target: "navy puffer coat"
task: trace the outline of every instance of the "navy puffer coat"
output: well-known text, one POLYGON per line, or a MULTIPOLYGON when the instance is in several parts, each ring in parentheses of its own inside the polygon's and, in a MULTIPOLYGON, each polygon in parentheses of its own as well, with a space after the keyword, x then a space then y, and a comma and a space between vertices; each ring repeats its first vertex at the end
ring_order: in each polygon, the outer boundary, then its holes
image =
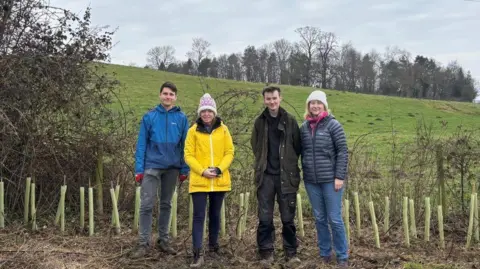
POLYGON ((313 183, 325 183, 334 181, 337 178, 342 180, 346 179, 348 170, 348 150, 346 138, 344 130, 341 124, 335 119, 333 115, 329 115, 318 123, 312 136, 312 131, 309 122, 305 121, 301 126, 302 158, 301 158, 304 182, 313 183))

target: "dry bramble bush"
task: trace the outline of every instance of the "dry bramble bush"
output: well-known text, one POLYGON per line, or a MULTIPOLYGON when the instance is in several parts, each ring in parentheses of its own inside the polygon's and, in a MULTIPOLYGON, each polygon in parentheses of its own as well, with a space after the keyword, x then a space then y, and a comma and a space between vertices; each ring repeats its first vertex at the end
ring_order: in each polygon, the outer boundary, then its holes
POLYGON ((119 83, 102 72, 101 66, 96 63, 108 61, 108 52, 112 45, 112 36, 114 32, 103 28, 95 28, 91 26, 89 9, 80 17, 67 10, 50 6, 43 0, 0 0, 0 174, 6 182, 6 202, 13 212, 21 212, 21 196, 26 176, 31 176, 36 183, 39 193, 39 207, 52 206, 53 200, 44 198, 56 197, 65 177, 72 189, 78 189, 79 185, 86 186, 94 172, 97 152, 100 147, 111 160, 112 164, 123 163, 131 153, 126 151, 130 135, 127 128, 131 114, 124 110, 112 109, 110 105, 115 101, 119 83), (47 200, 48 204, 43 204, 42 200, 47 200))

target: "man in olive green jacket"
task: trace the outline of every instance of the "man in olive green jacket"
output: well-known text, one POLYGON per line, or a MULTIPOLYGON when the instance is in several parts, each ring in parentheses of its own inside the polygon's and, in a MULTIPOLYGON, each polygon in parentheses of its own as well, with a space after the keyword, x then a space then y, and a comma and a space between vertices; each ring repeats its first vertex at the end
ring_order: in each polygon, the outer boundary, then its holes
POLYGON ((294 222, 296 206, 296 194, 298 190, 300 181, 300 170, 298 164, 298 160, 301 153, 301 143, 299 126, 295 118, 280 106, 281 98, 281 90, 277 87, 270 86, 265 88, 262 92, 266 109, 259 115, 255 121, 251 137, 251 144, 255 157, 254 167, 255 171, 254 176, 257 189, 258 211, 259 222, 257 232, 257 246, 263 264, 268 265, 273 262, 274 240, 275 229, 273 223, 273 215, 275 196, 277 197, 282 224, 283 248, 287 262, 291 264, 301 263, 297 256, 297 245, 296 228, 294 222))

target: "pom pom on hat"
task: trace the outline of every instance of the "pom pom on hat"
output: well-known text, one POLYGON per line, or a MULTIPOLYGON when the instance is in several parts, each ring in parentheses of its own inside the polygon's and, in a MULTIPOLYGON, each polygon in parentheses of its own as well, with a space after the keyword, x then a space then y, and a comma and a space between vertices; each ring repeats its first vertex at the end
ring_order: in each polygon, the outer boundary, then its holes
POLYGON ((328 107, 327 98, 325 93, 324 92, 319 90, 315 90, 309 95, 306 101, 307 106, 309 102, 315 100, 322 102, 325 106, 327 109, 328 107))
POLYGON ((200 99, 199 107, 197 112, 200 114, 200 112, 207 109, 213 111, 215 115, 217 115, 216 104, 215 100, 207 93, 205 93, 200 99))

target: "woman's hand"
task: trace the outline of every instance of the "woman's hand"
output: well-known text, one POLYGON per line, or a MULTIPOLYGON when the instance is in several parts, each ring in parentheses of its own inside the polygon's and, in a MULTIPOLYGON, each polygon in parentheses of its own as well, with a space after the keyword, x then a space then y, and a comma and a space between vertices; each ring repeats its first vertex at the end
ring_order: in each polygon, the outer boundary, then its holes
POLYGON ((208 178, 215 178, 217 176, 215 170, 215 169, 208 168, 203 171, 202 176, 208 178))
POLYGON ((335 191, 337 192, 343 187, 344 181, 340 179, 336 178, 335 179, 335 191))

